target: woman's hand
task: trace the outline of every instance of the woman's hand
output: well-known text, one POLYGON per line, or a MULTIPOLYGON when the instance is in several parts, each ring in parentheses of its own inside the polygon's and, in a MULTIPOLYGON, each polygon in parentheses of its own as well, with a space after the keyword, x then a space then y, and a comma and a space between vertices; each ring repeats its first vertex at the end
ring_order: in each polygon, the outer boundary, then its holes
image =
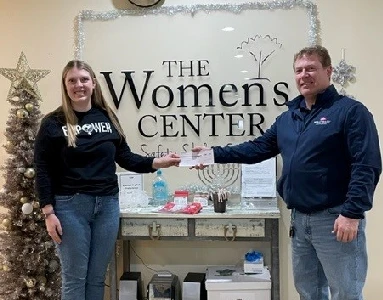
POLYGON ((167 155, 162 157, 156 158, 153 161, 152 167, 155 169, 166 168, 173 166, 174 166, 178 167, 181 160, 179 155, 175 153, 171 153, 167 155))

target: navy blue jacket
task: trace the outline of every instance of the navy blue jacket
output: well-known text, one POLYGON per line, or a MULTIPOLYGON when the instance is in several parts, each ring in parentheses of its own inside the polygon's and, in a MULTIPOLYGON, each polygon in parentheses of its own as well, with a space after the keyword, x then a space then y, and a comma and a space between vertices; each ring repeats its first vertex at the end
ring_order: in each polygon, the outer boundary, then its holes
POLYGON ((233 162, 249 164, 256 163, 275 156, 281 154, 283 162, 283 170, 277 186, 278 192, 290 209, 294 208, 303 213, 311 213, 344 204, 341 213, 344 217, 355 218, 363 218, 366 211, 372 208, 373 194, 381 172, 381 159, 378 134, 371 114, 363 104, 348 97, 339 95, 335 88, 331 84, 324 92, 317 96, 316 103, 308 113, 304 113, 303 102, 303 96, 299 96, 287 103, 289 109, 280 115, 272 126, 261 136, 253 140, 233 146, 219 147, 213 147, 216 164, 233 162))

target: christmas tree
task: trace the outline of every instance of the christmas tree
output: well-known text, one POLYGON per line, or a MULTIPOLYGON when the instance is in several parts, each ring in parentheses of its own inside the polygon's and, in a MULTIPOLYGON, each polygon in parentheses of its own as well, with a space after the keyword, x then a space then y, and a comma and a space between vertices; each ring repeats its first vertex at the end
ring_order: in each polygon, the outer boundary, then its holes
POLYGON ((54 244, 46 230, 44 219, 41 214, 38 201, 35 194, 34 183, 35 170, 33 164, 33 157, 34 141, 41 116, 39 105, 41 99, 36 83, 50 72, 46 70, 33 70, 29 68, 25 55, 21 53, 16 69, 0 68, 0 74, 11 80, 12 84, 7 99, 11 106, 5 134, 6 138, 6 143, 5 147, 8 157, 3 167, 5 183, 0 195, 0 205, 7 209, 1 217, 0 246, 0 299, 31 299, 35 300, 60 299, 60 267, 54 244))

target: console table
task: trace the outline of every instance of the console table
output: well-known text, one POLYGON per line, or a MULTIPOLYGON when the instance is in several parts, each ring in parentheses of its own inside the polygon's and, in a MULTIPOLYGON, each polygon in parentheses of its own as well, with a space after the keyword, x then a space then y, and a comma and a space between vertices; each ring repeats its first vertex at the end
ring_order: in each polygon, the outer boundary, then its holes
MULTIPOLYGON (((123 241, 121 251, 123 258, 124 271, 129 271, 129 241, 134 240, 181 240, 209 241, 213 240, 234 242, 247 241, 253 241, 268 242, 270 247, 271 261, 269 262, 272 282, 271 293, 272 300, 280 300, 279 250, 279 222, 280 212, 278 209, 246 210, 235 207, 228 207, 226 213, 214 213, 213 208, 205 208, 198 214, 193 215, 183 214, 169 214, 152 212, 153 208, 140 208, 120 212, 120 226, 119 239, 123 241)), ((117 285, 118 281, 117 276, 116 253, 114 253, 110 266, 110 300, 118 300, 117 285)))

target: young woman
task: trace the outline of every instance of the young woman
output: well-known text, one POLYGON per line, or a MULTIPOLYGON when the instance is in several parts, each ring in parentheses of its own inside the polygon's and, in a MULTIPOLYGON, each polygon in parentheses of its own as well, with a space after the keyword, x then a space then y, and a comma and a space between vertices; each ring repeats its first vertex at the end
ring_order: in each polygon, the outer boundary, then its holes
POLYGON ((117 118, 106 102, 94 73, 90 66, 84 61, 69 61, 62 73, 62 105, 43 118, 35 143, 36 188, 48 232, 57 245, 62 268, 62 300, 103 300, 105 275, 118 233, 119 221, 118 183, 116 173, 116 163, 128 170, 140 173, 154 172, 157 168, 165 168, 178 165, 181 159, 175 153, 159 158, 145 157, 131 152, 117 118))

